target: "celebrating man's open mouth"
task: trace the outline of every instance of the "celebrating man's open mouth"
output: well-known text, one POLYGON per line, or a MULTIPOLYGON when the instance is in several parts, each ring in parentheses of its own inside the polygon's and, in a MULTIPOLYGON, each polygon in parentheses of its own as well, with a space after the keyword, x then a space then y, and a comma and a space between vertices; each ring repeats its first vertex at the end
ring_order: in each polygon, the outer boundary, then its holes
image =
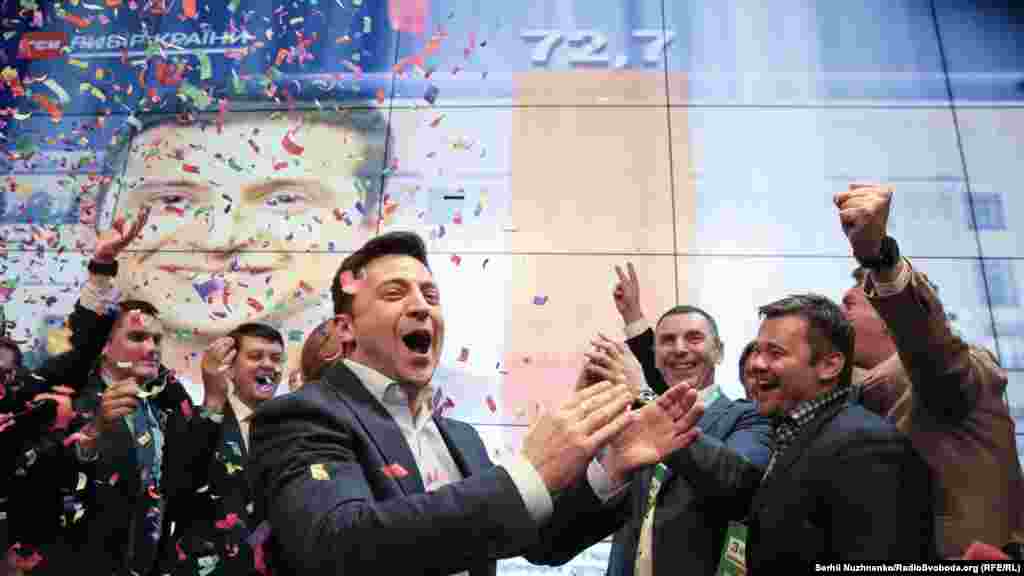
POLYGON ((431 348, 433 337, 430 331, 426 329, 415 329, 403 335, 401 339, 408 351, 415 355, 422 356, 429 355, 431 348))

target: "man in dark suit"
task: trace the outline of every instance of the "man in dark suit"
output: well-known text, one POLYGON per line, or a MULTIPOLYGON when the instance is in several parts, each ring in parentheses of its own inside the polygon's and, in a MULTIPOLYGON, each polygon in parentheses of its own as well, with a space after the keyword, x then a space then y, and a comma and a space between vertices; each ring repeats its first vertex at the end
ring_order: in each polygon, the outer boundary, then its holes
POLYGON ((189 517, 185 518, 176 538, 178 558, 175 574, 190 576, 199 573, 200 567, 216 561, 220 567, 220 575, 233 576, 267 573, 262 557, 262 541, 250 541, 250 537, 260 528, 254 519, 248 472, 249 444, 249 422, 258 405, 272 398, 281 379, 284 362, 284 341, 280 332, 264 323, 245 323, 232 330, 227 336, 217 339, 207 348, 202 361, 203 386, 230 390, 224 409, 222 426, 209 465, 208 484, 199 488, 194 495, 189 517))
POLYGON ((174 530, 189 518, 193 493, 203 485, 220 424, 228 391, 204 384, 204 406, 194 407, 183 385, 159 361, 164 328, 153 305, 140 301, 119 302, 117 317, 97 368, 90 373, 75 408, 81 413, 93 415, 91 423, 79 431, 79 440, 75 448, 82 472, 90 479, 84 524, 88 537, 79 559, 96 573, 141 576, 168 573, 176 562, 174 530))
MULTIPOLYGON (((624 383, 600 382, 578 393, 556 413, 542 413, 524 437, 521 453, 497 467, 491 464, 479 436, 470 425, 437 416, 430 404, 430 381, 439 359, 444 333, 439 290, 433 281, 422 240, 413 233, 390 233, 375 238, 344 260, 331 287, 341 342, 352 344, 350 356, 325 368, 321 379, 260 406, 252 423, 254 485, 257 509, 262 507, 270 524, 269 559, 276 574, 494 574, 498 558, 518 556, 537 543, 538 528, 548 520, 552 495, 575 481, 602 445, 632 424, 636 435, 652 429, 671 446, 692 442, 696 395, 682 386, 669 391, 670 400, 685 392, 678 402, 663 402, 649 410, 625 411, 635 396, 624 383)), ((658 457, 658 445, 649 453, 639 441, 636 454, 658 457)))
POLYGON ((776 451, 751 507, 746 554, 747 566, 755 573, 799 569, 814 562, 930 560, 935 554, 931 477, 927 464, 895 426, 849 401, 855 331, 841 309, 826 297, 810 294, 791 296, 761 307, 762 321, 752 362, 757 380, 760 413, 773 416, 776 451))
MULTIPOLYGON (((556 501, 554 519, 544 530, 545 549, 526 558, 536 563, 561 565, 586 548, 615 533, 607 574, 614 576, 646 576, 681 572, 710 575, 716 571, 729 518, 744 515, 755 485, 770 457, 770 424, 748 400, 733 401, 720 393, 714 370, 720 360, 722 347, 714 320, 707 312, 692 306, 678 306, 664 313, 644 346, 629 342, 645 368, 654 363, 658 379, 652 387, 660 391, 683 382, 697 390, 706 410, 697 425, 703 433, 692 445, 672 453, 656 466, 650 466, 634 474, 627 490, 623 489, 626 478, 615 461, 620 442, 615 441, 600 462, 592 463, 587 479, 576 484, 556 501), (719 484, 738 482, 748 486, 745 496, 721 491, 719 484)), ((594 341, 596 350, 588 354, 583 380, 609 376, 607 371, 624 370, 628 372, 650 372, 639 367, 629 371, 630 355, 626 348, 603 339, 594 341)), ((636 276, 631 264, 628 278, 621 274, 615 293, 616 302, 625 317, 639 310, 636 276)))
POLYGON ((19 367, 6 379, 0 375, 0 413, 17 414, 0 435, 4 467, 0 495, 13 497, 2 506, 9 515, 11 529, 10 534, 9 568, 39 574, 64 574, 81 567, 75 561, 74 548, 79 544, 82 533, 78 524, 84 513, 82 496, 89 486, 78 477, 68 446, 77 437, 75 433, 88 418, 72 409, 81 406, 80 388, 85 380, 81 377, 93 369, 105 345, 114 323, 114 315, 108 313, 112 302, 111 278, 117 271, 116 259, 126 245, 141 233, 149 213, 144 210, 133 224, 101 232, 96 241, 87 279, 82 285, 80 296, 67 320, 70 331, 70 350, 49 358, 33 371, 19 367))

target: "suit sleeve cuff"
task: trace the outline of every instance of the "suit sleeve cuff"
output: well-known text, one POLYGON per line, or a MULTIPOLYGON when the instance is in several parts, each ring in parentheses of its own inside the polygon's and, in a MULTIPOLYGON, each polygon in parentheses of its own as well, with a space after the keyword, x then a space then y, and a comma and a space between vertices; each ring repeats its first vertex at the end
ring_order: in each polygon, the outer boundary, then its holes
POLYGON ((615 486, 606 470, 603 466, 597 459, 593 459, 590 463, 587 470, 587 480, 591 488, 595 494, 603 503, 607 503, 623 492, 631 483, 627 481, 617 486, 615 486))
POLYGON ((520 494, 531 516, 537 524, 542 524, 550 518, 553 510, 553 503, 549 492, 540 475, 532 464, 520 454, 509 460, 504 466, 520 494))
POLYGON ((641 318, 626 325, 624 329, 625 335, 627 340, 637 337, 650 327, 646 318, 641 318))
POLYGON ((912 270, 908 261, 902 258, 901 262, 902 266, 899 275, 891 282, 880 282, 877 275, 873 270, 869 272, 874 289, 874 295, 880 298, 889 297, 901 293, 909 284, 912 274, 912 270))
POLYGON ((90 273, 87 280, 82 288, 79 302, 85 308, 101 316, 106 314, 108 310, 114 307, 118 300, 118 294, 111 278, 106 276, 90 273))

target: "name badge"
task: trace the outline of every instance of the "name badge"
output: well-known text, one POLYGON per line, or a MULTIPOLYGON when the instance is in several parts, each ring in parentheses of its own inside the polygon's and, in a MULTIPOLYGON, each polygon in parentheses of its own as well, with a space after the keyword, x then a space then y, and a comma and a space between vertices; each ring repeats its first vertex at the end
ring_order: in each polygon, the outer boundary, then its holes
POLYGON ((746 556, 747 528, 746 524, 730 521, 724 543, 719 565, 716 576, 746 576, 746 556))

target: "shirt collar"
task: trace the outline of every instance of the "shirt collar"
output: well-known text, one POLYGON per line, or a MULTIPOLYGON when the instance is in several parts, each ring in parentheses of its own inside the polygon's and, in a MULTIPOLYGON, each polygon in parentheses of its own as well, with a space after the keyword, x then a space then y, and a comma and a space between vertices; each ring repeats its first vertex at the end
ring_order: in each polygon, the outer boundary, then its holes
POLYGON ((703 403, 707 407, 717 399, 720 392, 719 385, 713 382, 712 384, 703 389, 698 392, 698 400, 703 403))
POLYGON ((809 423, 824 410, 846 399, 850 391, 850 386, 836 386, 830 390, 819 393, 815 398, 801 402, 787 413, 774 419, 774 430, 776 438, 776 452, 790 444, 803 429, 809 423))
POLYGON ((240 422, 248 421, 254 413, 252 409, 240 399, 234 391, 227 397, 236 418, 240 422))
MULTIPOLYGON (((346 366, 353 371, 363 384, 381 404, 386 405, 409 407, 408 397, 404 389, 395 381, 373 369, 350 359, 342 359, 346 366)), ((425 408, 429 412, 431 407, 430 402, 432 395, 432 390, 430 386, 419 393, 425 408)))

